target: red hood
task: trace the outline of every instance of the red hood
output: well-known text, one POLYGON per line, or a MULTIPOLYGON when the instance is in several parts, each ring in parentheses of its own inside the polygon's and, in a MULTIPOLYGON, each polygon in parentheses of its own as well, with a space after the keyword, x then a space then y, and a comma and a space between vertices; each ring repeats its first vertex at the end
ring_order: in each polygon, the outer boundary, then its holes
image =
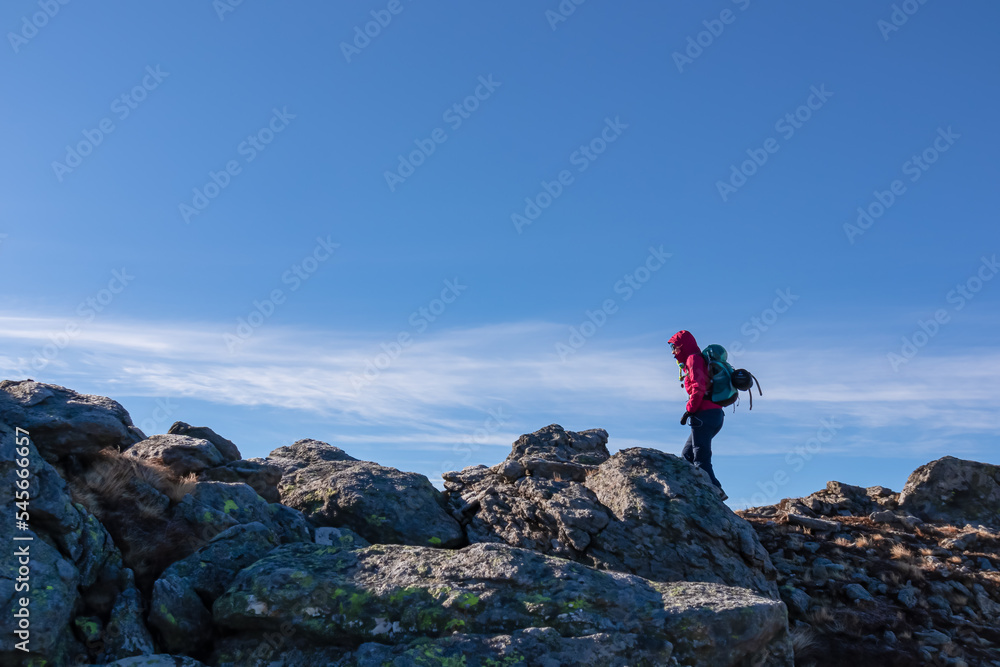
POLYGON ((685 363, 692 354, 701 354, 701 351, 694 337, 689 331, 680 330, 669 339, 669 343, 678 347, 679 353, 675 356, 679 362, 685 363))

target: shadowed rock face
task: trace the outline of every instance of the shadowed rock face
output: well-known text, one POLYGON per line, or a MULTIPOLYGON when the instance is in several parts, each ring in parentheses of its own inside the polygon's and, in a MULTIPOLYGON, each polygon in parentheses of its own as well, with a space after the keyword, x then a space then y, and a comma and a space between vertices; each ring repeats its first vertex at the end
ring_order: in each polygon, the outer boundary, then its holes
POLYGON ((145 438, 144 434, 134 426, 126 410, 117 402, 105 397, 81 394, 63 387, 31 381, 13 381, 5 380, 0 383, 0 413, 8 423, 29 431, 39 452, 49 463, 55 463, 73 455, 91 455, 104 449, 124 450, 145 438))
POLYGON ((460 527, 445 509, 445 498, 424 476, 354 459, 335 447, 316 441, 300 441, 291 447, 275 450, 265 461, 270 464, 283 465, 285 470, 280 487, 283 503, 303 512, 316 526, 348 527, 370 542, 434 546, 450 548, 463 544, 465 539, 460 527))
POLYGON ((575 433, 554 425, 520 438, 506 460, 490 469, 480 465, 444 475, 455 515, 463 518, 469 542, 500 542, 578 561, 597 568, 632 573, 657 581, 706 581, 750 588, 777 599, 774 568, 751 526, 724 505, 705 474, 678 457, 651 449, 631 448, 609 457, 605 444, 608 435, 602 429, 575 433))
POLYGON ((1000 527, 1000 466, 954 458, 948 456, 921 466, 911 474, 898 500, 901 508, 925 520, 957 523, 976 522, 1000 527))
MULTIPOLYGON (((744 589, 701 583, 660 583, 618 573, 602 572, 571 562, 500 544, 478 544, 456 551, 379 544, 356 550, 302 544, 282 546, 244 571, 212 608, 216 624, 236 634, 227 649, 236 652, 240 645, 285 622, 297 630, 288 643, 308 655, 308 647, 358 651, 337 664, 380 664, 395 657, 426 655, 440 659, 433 664, 465 655, 468 664, 485 664, 484 659, 519 661, 513 656, 532 647, 551 646, 557 653, 581 652, 570 664, 663 665, 675 656, 682 664, 741 665, 758 656, 760 665, 792 665, 784 605, 744 589), (581 662, 579 656, 589 654, 601 660, 581 662)), ((214 658, 225 665, 228 655, 220 652, 214 658)))

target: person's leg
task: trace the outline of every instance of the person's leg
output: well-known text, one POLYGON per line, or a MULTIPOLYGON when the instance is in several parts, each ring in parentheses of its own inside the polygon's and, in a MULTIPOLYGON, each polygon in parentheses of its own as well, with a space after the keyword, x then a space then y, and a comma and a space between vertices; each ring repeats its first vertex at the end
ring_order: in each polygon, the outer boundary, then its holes
POLYGON ((682 450, 682 457, 691 464, 695 464, 695 459, 693 449, 693 434, 689 434, 688 438, 682 450))
POLYGON ((710 409, 691 416, 692 430, 691 436, 694 464, 706 472, 714 484, 721 489, 722 485, 715 476, 711 461, 712 453, 711 448, 712 438, 721 430, 725 412, 721 409, 710 409))

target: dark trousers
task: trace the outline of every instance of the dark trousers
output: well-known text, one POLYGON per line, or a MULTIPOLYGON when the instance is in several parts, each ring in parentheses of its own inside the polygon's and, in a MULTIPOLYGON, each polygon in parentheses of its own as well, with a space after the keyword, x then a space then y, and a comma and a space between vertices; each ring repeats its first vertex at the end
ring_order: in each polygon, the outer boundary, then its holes
POLYGON ((682 451, 683 458, 695 466, 705 471, 715 485, 721 489, 722 485, 715 476, 711 462, 712 453, 711 444, 713 437, 721 430, 724 419, 724 410, 720 408, 714 408, 699 412, 690 416, 691 432, 682 451))

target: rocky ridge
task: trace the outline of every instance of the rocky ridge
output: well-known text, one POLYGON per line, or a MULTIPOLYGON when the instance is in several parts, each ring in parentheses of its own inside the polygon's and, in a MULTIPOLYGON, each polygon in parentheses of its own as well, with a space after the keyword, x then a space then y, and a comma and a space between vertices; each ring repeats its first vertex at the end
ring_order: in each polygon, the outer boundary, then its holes
POLYGON ((900 494, 880 486, 865 488, 834 482, 807 497, 783 499, 779 504, 737 512, 753 525, 778 571, 779 593, 788 606, 792 634, 796 637, 796 664, 805 667, 832 665, 870 666, 938 665, 950 667, 1000 666, 1000 473, 999 467, 947 457, 916 469, 900 494), (959 520, 965 510, 976 520, 959 520))
MULTIPOLYGON (((705 474, 673 455, 638 447, 610 454, 603 429, 575 432, 552 425, 517 439, 508 458, 494 467, 474 466, 446 474, 443 494, 423 476, 356 459, 327 443, 303 439, 259 459, 243 460, 236 445, 210 429, 177 422, 168 433, 146 437, 113 400, 30 381, 0 383, 0 478, 13 489, 21 463, 28 462, 32 545, 31 653, 0 647, 3 664, 38 665, 388 665, 543 666, 576 665, 781 666, 818 664, 809 652, 844 638, 888 656, 940 660, 994 659, 997 582, 979 571, 998 562, 993 528, 932 526, 933 512, 990 511, 992 468, 970 462, 933 462, 901 496, 882 488, 864 489, 833 483, 822 493, 737 515, 724 506, 705 474), (909 544, 903 533, 922 539, 936 531, 937 547, 961 559, 946 585, 885 583, 876 564, 889 540, 909 544), (889 634, 850 635, 887 617, 881 604, 896 604, 904 587, 916 597, 909 616, 893 621, 895 652, 884 650, 889 634), (857 553, 845 543, 867 530, 898 534, 857 553), (30 431, 26 457, 15 448, 15 427, 30 431), (943 608, 930 592, 952 605, 950 620, 940 619, 943 608), (960 474, 966 486, 951 483, 960 474)), ((0 576, 0 597, 13 609, 15 564, 7 553, 0 576)), ((13 615, 0 621, 5 636, 14 636, 13 615)), ((4 512, 15 514, 14 498, 4 500, 4 512)), ((949 578, 933 573, 927 583, 949 578)))

